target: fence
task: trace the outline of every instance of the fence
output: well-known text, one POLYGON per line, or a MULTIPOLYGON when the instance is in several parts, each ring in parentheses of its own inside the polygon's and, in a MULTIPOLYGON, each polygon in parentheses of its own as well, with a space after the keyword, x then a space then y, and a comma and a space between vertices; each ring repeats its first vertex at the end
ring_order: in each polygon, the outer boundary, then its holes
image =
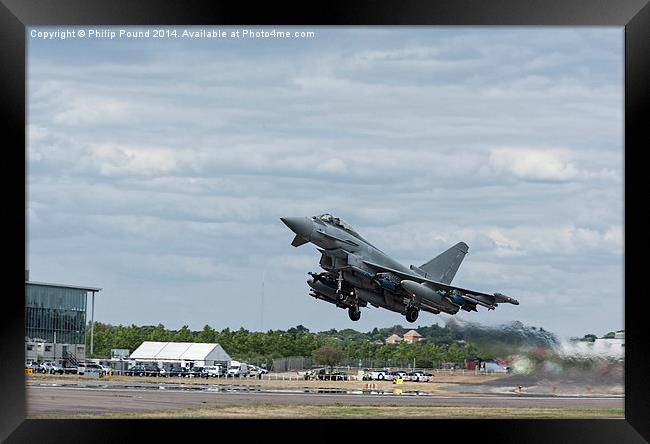
MULTIPOLYGON (((382 369, 386 368, 397 369, 402 369, 412 371, 423 368, 422 363, 414 367, 414 361, 399 361, 388 359, 354 359, 350 358, 342 361, 336 367, 342 370, 355 372, 359 369, 382 369)), ((293 356, 282 358, 274 359, 272 363, 271 370, 275 372, 300 371, 314 368, 315 367, 324 367, 326 366, 315 362, 311 358, 302 356, 293 356)), ((431 364, 424 368, 432 368, 431 364)))
MULTIPOLYGON (((492 370, 469 370, 461 368, 460 364, 452 363, 442 363, 424 366, 412 361, 397 361, 389 359, 346 359, 334 367, 338 370, 356 374, 358 370, 373 369, 384 369, 412 371, 432 371, 437 373, 456 374, 477 374, 496 373, 492 370)), ((301 356, 289 357, 274 359, 270 370, 276 373, 285 372, 295 372, 308 370, 317 367, 327 367, 323 365, 315 363, 312 358, 301 356)))
POLYGON ((304 375, 301 375, 296 372, 296 373, 271 374, 262 374, 260 379, 265 380, 281 380, 286 381, 299 380, 303 380, 305 379, 304 375))
MULTIPOLYGON (((459 369, 438 369, 416 368, 415 371, 421 371, 425 373, 431 373, 435 375, 484 375, 495 374, 496 372, 489 370, 479 370, 478 368, 473 370, 459 369)), ((283 373, 273 373, 261 375, 260 379, 265 380, 272 380, 276 381, 281 380, 286 381, 305 380, 305 371, 287 371, 283 373)), ((356 368, 340 366, 336 366, 333 370, 347 372, 347 376, 340 378, 333 376, 331 380, 360 380, 360 376, 356 372, 356 368)))
POLYGON ((272 371, 277 372, 298 371, 307 369, 313 367, 314 363, 312 359, 307 357, 299 356, 295 356, 293 357, 288 357, 276 359, 273 360, 272 371))

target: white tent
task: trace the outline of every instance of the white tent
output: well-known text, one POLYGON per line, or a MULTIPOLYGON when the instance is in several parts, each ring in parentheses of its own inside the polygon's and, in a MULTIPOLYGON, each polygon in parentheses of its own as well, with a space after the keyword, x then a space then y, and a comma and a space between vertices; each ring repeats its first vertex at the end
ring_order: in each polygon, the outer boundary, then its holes
POLYGON ((144 341, 129 357, 137 362, 157 362, 159 366, 164 366, 168 367, 177 364, 181 366, 205 366, 218 364, 229 365, 231 358, 223 349, 219 344, 213 343, 164 342, 144 341))

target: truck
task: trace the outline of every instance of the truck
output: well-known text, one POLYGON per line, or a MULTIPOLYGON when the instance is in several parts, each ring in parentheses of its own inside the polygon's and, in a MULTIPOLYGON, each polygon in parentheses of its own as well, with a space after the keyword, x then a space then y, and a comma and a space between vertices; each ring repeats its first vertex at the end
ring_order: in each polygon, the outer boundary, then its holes
POLYGON ((244 377, 249 375, 248 364, 237 361, 231 361, 229 367, 227 371, 227 376, 232 377, 244 377))

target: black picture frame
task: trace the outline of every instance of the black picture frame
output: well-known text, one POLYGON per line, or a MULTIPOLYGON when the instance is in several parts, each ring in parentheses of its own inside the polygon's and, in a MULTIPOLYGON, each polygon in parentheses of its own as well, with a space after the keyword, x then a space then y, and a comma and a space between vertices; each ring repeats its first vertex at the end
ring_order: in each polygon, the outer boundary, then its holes
POLYGON ((0 62, 2 125, 10 174, 3 174, 8 205, 5 209, 6 237, 19 244, 9 257, 10 290, 5 294, 0 347, 0 439, 9 442, 75 442, 85 440, 115 442, 154 439, 151 434, 194 440, 206 432, 209 439, 226 439, 226 432, 234 432, 244 440, 253 432, 259 436, 255 441, 277 438, 325 442, 350 437, 352 433, 362 439, 437 439, 443 431, 450 432, 454 441, 525 442, 642 442, 650 439, 650 413, 645 371, 648 367, 642 310, 636 309, 645 293, 640 288, 639 276, 644 262, 630 259, 634 251, 643 251, 644 236, 634 236, 645 219, 640 210, 643 198, 633 198, 634 190, 645 190, 638 168, 643 168, 642 153, 648 146, 648 137, 643 137, 649 100, 650 30, 650 7, 647 0, 567 0, 560 2, 538 0, 372 1, 353 0, 292 5, 267 2, 257 5, 233 2, 126 0, 0 0, 0 62), (25 66, 26 46, 25 26, 44 25, 182 25, 461 25, 564 26, 625 26, 625 202, 625 305, 626 350, 625 381, 625 420, 491 420, 333 421, 285 421, 246 420, 238 421, 184 420, 161 421, 93 420, 25 420, 24 339, 24 267, 17 267, 17 260, 26 254, 25 66), (24 243, 20 243, 20 236, 13 233, 23 233, 24 243))

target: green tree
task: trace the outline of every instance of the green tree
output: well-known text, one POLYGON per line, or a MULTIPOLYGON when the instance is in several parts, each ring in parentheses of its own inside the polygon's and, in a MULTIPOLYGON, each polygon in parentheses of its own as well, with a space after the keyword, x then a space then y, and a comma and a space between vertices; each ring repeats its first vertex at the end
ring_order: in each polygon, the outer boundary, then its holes
POLYGON ((213 328, 206 324, 200 332, 196 336, 196 342, 205 343, 216 343, 217 333, 213 328))
POLYGON ((447 350, 446 354, 446 358, 447 362, 450 362, 459 363, 463 361, 463 356, 461 348, 455 343, 452 343, 447 350))
POLYGON ((184 325, 174 336, 173 338, 174 342, 193 342, 194 339, 191 331, 187 325, 184 325))
POLYGON ((144 335, 144 339, 148 341, 161 342, 168 342, 173 340, 173 336, 171 332, 165 328, 163 324, 159 324, 154 327, 142 327, 144 335))
MULTIPOLYGON (((552 338, 552 334, 545 332, 540 335, 543 329, 521 328, 514 333, 497 329, 485 329, 469 326, 442 327, 435 325, 417 328, 426 339, 416 344, 387 345, 382 341, 393 333, 402 334, 406 329, 397 325, 364 333, 351 329, 310 332, 306 327, 299 325, 288 330, 269 330, 265 332, 252 332, 242 328, 235 331, 225 328, 219 333, 207 324, 199 331, 190 331, 187 325, 176 331, 168 330, 164 325, 128 326, 106 324, 96 321, 94 339, 94 357, 109 357, 111 348, 126 348, 132 352, 145 341, 217 342, 235 359, 270 366, 273 359, 291 356, 314 356, 314 352, 324 346, 334 347, 342 352, 340 364, 346 359, 357 365, 358 360, 366 360, 366 366, 398 366, 411 365, 414 361, 417 367, 438 367, 441 362, 449 361, 460 362, 467 357, 492 358, 512 352, 513 347, 525 340, 543 338, 552 338)), ((89 352, 90 329, 87 328, 87 348, 89 352)))
POLYGON ((392 356, 395 364, 401 367, 406 365, 411 359, 412 350, 411 347, 412 344, 409 344, 403 341, 392 347, 393 351, 392 356))
POLYGON ((287 332, 288 333, 308 333, 309 331, 310 330, 302 325, 298 325, 298 326, 290 328, 287 332))
POLYGON ((313 358, 317 363, 325 365, 329 367, 331 371, 334 366, 342 361, 344 357, 344 353, 343 350, 336 346, 330 345, 324 345, 312 351, 313 358))

